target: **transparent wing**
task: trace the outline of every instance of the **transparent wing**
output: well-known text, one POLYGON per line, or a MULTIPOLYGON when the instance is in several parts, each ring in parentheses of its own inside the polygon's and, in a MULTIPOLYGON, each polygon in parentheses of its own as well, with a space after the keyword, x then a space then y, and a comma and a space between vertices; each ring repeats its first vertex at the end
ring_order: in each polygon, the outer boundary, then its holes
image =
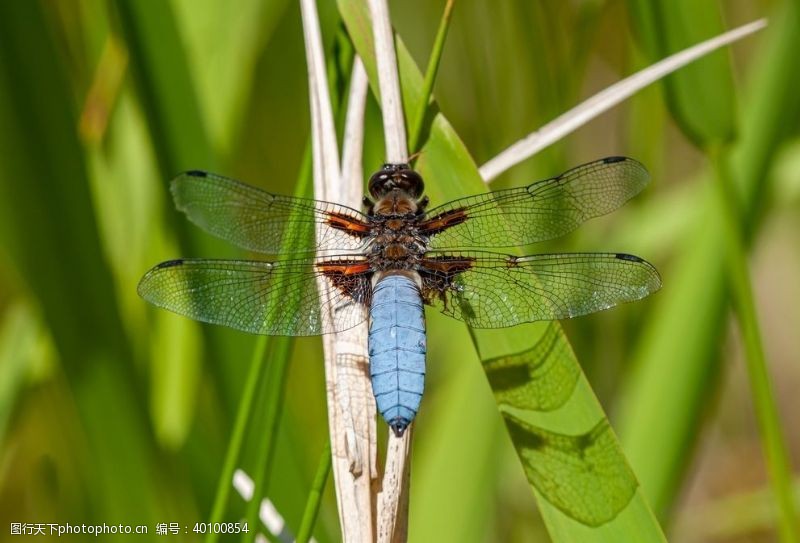
POLYGON ((293 253, 313 252, 318 250, 331 251, 349 251, 358 249, 369 230, 366 216, 354 209, 326 202, 276 195, 231 179, 201 171, 190 171, 177 176, 170 185, 176 206, 188 216, 191 221, 208 232, 243 248, 267 254, 275 254, 289 250, 293 253), (318 238, 313 237, 318 224, 322 226, 318 238))
POLYGON ((429 243, 431 249, 461 249, 488 247, 512 247, 557 238, 573 230, 586 220, 611 212, 641 191, 648 182, 649 176, 645 168, 637 161, 623 157, 609 157, 576 167, 556 177, 534 183, 528 186, 478 195, 455 200, 431 210, 419 227, 422 232, 432 236, 429 243))
POLYGON ((652 265, 638 257, 624 254, 606 253, 545 254, 521 257, 492 253, 471 252, 458 255, 429 252, 422 263, 423 292, 426 302, 439 308, 443 313, 463 321, 476 328, 500 328, 533 321, 566 319, 607 309, 622 303, 638 300, 659 289, 661 285, 660 277, 652 265))
POLYGON ((139 295, 150 303, 196 320, 222 325, 251 333, 271 335, 305 336, 346 330, 364 321, 371 294, 367 265, 364 261, 326 258, 269 262, 230 260, 185 259, 163 262, 147 272, 140 282, 138 288, 139 295), (335 308, 333 322, 323 322, 320 311, 335 308), (330 286, 323 295, 319 292, 317 280, 323 276, 330 286))

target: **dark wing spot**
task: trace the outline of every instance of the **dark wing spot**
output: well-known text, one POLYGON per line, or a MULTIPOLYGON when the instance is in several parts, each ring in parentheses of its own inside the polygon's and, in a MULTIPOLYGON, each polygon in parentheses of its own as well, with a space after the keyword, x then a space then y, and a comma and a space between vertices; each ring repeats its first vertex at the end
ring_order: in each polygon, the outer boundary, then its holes
POLYGON ((193 177, 197 177, 204 178, 208 176, 207 172, 200 170, 191 170, 186 172, 185 171, 185 175, 193 177))
POLYGON ((603 163, 608 164, 610 164, 620 162, 627 160, 627 157, 619 156, 610 156, 612 157, 607 157, 603 159, 603 163))
POLYGON ((181 265, 184 263, 184 259, 174 259, 157 264, 154 269, 161 269, 168 268, 181 265))
POLYGON ((644 262, 644 260, 634 255, 626 254, 622 253, 618 253, 617 255, 616 253, 616 258, 623 260, 634 262, 644 262))

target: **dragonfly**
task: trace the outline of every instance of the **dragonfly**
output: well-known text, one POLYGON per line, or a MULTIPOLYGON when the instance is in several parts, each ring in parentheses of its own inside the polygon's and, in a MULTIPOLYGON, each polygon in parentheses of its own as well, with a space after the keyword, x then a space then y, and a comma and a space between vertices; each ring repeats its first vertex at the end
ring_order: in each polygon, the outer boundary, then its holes
POLYGON ((334 203, 275 194, 205 171, 186 171, 171 182, 171 191, 177 208, 199 227, 241 248, 273 257, 266 260, 175 259, 160 263, 145 273, 138 286, 139 295, 154 305, 200 321, 222 325, 249 333, 284 336, 305 336, 341 332, 369 321, 368 346, 371 381, 378 411, 399 438, 417 415, 424 388, 426 345, 424 305, 430 306, 475 328, 503 328, 536 321, 569 319, 640 299, 659 289, 662 281, 655 267, 640 257, 622 253, 562 253, 519 256, 509 252, 491 252, 486 249, 513 248, 564 236, 587 220, 611 212, 642 191, 650 176, 640 163, 628 157, 607 157, 570 169, 560 175, 520 187, 463 197, 429 209, 423 178, 407 164, 386 164, 370 177, 362 211, 334 203))

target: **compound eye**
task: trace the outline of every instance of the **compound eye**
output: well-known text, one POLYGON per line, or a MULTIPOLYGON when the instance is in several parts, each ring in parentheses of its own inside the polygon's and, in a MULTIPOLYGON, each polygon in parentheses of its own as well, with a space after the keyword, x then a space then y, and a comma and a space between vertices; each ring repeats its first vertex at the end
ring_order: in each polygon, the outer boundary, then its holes
POLYGON ((410 169, 407 169, 402 172, 402 176, 404 183, 404 188, 412 197, 417 198, 423 194, 424 190, 424 182, 421 176, 416 172, 410 169))
POLYGON ((368 183, 368 191, 373 198, 378 199, 385 195, 388 191, 387 185, 391 179, 391 175, 384 170, 380 170, 371 176, 368 183))

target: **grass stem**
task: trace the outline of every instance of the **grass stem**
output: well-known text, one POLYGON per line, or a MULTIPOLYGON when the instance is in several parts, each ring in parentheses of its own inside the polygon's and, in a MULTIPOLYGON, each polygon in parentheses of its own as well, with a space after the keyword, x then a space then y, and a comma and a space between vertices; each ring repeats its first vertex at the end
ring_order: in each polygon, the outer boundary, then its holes
POLYGON ((328 439, 323 450, 309 495, 303 515, 297 538, 297 543, 304 543, 309 541, 317 518, 324 489, 331 467, 331 445, 328 439))
POLYGON ((409 138, 409 148, 412 153, 416 152, 422 132, 425 118, 442 55, 445 41, 449 28, 455 0, 447 0, 445 7, 437 32, 431 54, 423 81, 422 96, 421 100, 413 121, 409 138))
MULTIPOLYGON (((292 338, 278 337, 272 340, 270 344, 270 363, 266 375, 267 389, 265 401, 266 420, 260 432, 257 448, 256 465, 253 474, 254 487, 252 497, 247 505, 245 517, 248 526, 253 527, 259 526, 259 513, 262 500, 265 495, 273 461, 278 429, 282 408, 288 364, 293 343, 292 338)), ((248 542, 254 541, 259 530, 251 529, 242 540, 248 542)))
MULTIPOLYGON (((232 434, 225 457, 222 472, 220 476, 210 518, 211 525, 223 522, 226 508, 230 494, 233 476, 241 450, 244 437, 252 409, 253 402, 264 368, 267 336, 259 336, 256 340, 243 394, 239 404, 232 434)), ((206 543, 213 543, 217 541, 219 534, 212 529, 206 537, 206 543)))
POLYGON ((712 153, 717 174, 716 184, 725 224, 729 279, 734 308, 745 348, 745 356, 755 411, 760 428, 766 463, 779 511, 779 526, 780 540, 786 543, 797 543, 800 539, 800 532, 791 484, 791 468, 765 356, 746 256, 743 246, 743 238, 733 185, 725 157, 720 149, 714 149, 712 153))

